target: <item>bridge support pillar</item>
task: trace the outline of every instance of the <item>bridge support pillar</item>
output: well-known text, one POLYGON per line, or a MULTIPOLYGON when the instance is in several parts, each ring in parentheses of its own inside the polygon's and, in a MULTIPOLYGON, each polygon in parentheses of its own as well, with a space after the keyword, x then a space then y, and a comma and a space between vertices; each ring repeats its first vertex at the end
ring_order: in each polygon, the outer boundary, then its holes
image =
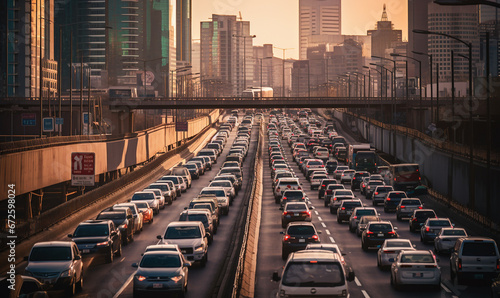
POLYGON ((134 113, 133 111, 129 111, 128 114, 129 114, 128 117, 129 122, 128 125, 128 131, 126 132, 130 133, 133 133, 134 131, 134 113))

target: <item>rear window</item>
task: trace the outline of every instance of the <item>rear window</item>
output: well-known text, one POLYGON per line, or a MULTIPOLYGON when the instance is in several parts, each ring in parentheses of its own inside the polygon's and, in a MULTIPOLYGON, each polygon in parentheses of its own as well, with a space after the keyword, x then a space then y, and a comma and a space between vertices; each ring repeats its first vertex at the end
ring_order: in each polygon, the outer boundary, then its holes
POLYGON ((427 218, 434 217, 436 216, 434 212, 430 211, 426 211, 422 212, 416 212, 415 215, 416 217, 421 218, 427 218))
POLYGON ((421 204, 420 200, 402 200, 402 204, 409 205, 419 205, 421 204))
POLYGON ((290 262, 286 268, 283 276, 282 283, 283 285, 291 287, 333 287, 340 286, 345 284, 344 276, 342 268, 339 263, 333 262, 328 262, 306 261, 304 262, 290 262))
POLYGON ((465 256, 496 256, 496 247, 495 243, 489 241, 487 242, 464 242, 463 246, 462 255, 465 256))
POLYGON ((432 226, 450 226, 450 225, 449 221, 443 220, 431 220, 430 222, 429 220, 429 225, 432 226))
POLYGON ((428 254, 404 254, 401 258, 401 262, 404 263, 434 263, 434 259, 432 255, 428 254))
POLYGON ((288 211, 293 210, 307 210, 307 208, 305 204, 287 204, 286 206, 286 210, 288 211))
POLYGON ((352 195, 352 192, 348 191, 337 191, 336 190, 335 195, 339 196, 339 195, 341 196, 352 195))
POLYGON ((392 231, 392 226, 388 224, 372 224, 369 226, 369 230, 372 231, 379 231, 383 232, 392 231))
POLYGON ((367 210, 361 209, 363 210, 357 210, 356 215, 360 216, 369 215, 376 215, 376 214, 375 210, 367 210))
POLYGON ((284 196, 289 197, 300 197, 300 198, 304 196, 304 194, 300 191, 286 191, 285 193, 284 191, 284 196))
POLYGON ((288 229, 287 234, 292 235, 311 235, 315 234, 315 230, 314 229, 312 226, 305 226, 297 225, 295 226, 290 226, 288 229))
POLYGON ((449 236, 466 236, 466 234, 464 230, 458 229, 451 229, 447 230, 443 230, 442 235, 449 236))
POLYGON ((362 206, 362 204, 358 202, 344 202, 342 206, 343 207, 351 208, 356 207, 362 206))
POLYGON ((388 241, 386 247, 412 247, 410 243, 406 241, 388 241))

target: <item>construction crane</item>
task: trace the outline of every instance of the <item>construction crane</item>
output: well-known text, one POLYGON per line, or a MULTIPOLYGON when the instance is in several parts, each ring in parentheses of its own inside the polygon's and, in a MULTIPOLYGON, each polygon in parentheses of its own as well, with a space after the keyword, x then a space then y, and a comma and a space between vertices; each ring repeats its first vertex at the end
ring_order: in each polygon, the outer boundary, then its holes
POLYGON ((241 11, 239 11, 239 17, 236 19, 239 19, 241 22, 243 20, 242 17, 241 11))

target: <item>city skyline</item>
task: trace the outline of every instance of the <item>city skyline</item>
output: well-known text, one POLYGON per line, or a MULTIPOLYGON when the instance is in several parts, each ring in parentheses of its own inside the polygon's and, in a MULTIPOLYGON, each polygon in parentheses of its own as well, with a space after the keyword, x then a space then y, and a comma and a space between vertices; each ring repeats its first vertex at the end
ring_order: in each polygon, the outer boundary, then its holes
MULTIPOLYGON (((241 12, 243 20, 251 22, 251 34, 255 34, 254 45, 272 44, 277 47, 290 49, 286 51, 286 58, 299 59, 299 21, 298 14, 299 0, 281 0, 265 1, 261 0, 249 1, 238 0, 234 1, 222 0, 193 0, 193 40, 200 39, 200 22, 209 20, 212 14, 224 14, 237 15, 241 12), (267 33, 272 28, 272 34, 267 33), (275 13, 281 10, 280 14, 275 13), (262 9, 266 5, 267 9, 262 9)), ((342 2, 342 35, 366 35, 368 30, 374 28, 376 23, 381 17, 384 3, 386 5, 389 19, 394 23, 396 29, 403 30, 403 40, 407 40, 408 17, 407 10, 407 1, 389 0, 351 0, 342 2), (360 11, 358 7, 365 8, 360 11)), ((282 58, 282 51, 276 49, 274 55, 282 58)))

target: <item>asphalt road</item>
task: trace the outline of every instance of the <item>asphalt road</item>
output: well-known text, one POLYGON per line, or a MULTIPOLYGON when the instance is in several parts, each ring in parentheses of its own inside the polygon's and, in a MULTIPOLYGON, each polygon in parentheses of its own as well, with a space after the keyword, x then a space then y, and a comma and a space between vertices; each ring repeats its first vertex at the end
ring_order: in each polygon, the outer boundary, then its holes
MULTIPOLYGON (((288 144, 283 139, 282 144, 287 159, 290 165, 300 179, 314 209, 312 220, 317 229, 321 231, 320 239, 322 243, 337 243, 345 256, 346 263, 353 268, 356 275, 355 281, 348 284, 351 297, 442 297, 489 297, 489 286, 477 284, 463 285, 456 285, 450 279, 449 256, 445 255, 438 256, 442 275, 441 291, 436 292, 420 287, 414 287, 401 291, 397 291, 390 286, 390 271, 382 271, 377 268, 376 258, 377 250, 366 252, 362 250, 360 237, 348 231, 348 223, 338 224, 335 215, 330 214, 329 207, 324 207, 323 201, 318 199, 318 190, 310 190, 310 185, 292 158, 288 144)), ((262 200, 262 216, 257 264, 255 297, 275 297, 278 289, 278 283, 271 280, 272 273, 277 270, 280 274, 285 263, 281 258, 281 243, 282 235, 278 234, 282 230, 279 206, 275 204, 271 186, 270 168, 266 166, 264 170, 264 192, 262 200)), ((397 227, 400 238, 410 239, 419 249, 433 249, 433 244, 421 244, 419 234, 409 232, 408 220, 398 221, 394 213, 385 214, 381 205, 377 209, 381 216, 382 220, 389 220, 397 227)), ((421 198, 427 208, 435 209, 438 216, 443 217, 448 217, 460 228, 462 220, 453 216, 434 202, 433 198, 427 195, 421 198)), ((361 199, 366 206, 372 206, 371 201, 366 199, 358 191, 354 192, 357 198, 361 199)), ((358 143, 345 132, 338 130, 339 134, 344 136, 352 144, 358 143)), ((264 155, 267 157, 267 150, 264 155)), ((340 129, 341 125, 336 125, 340 129)), ((346 188, 351 188, 346 184, 346 188)))

